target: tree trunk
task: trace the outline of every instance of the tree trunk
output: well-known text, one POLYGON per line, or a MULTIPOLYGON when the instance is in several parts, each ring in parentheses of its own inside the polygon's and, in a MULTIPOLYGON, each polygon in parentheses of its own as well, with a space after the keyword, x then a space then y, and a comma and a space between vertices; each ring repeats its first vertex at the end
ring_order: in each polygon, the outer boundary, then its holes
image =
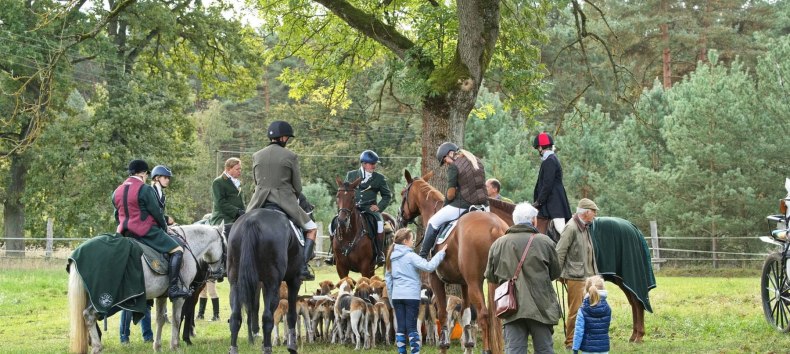
MULTIPOLYGON (((670 40, 669 36, 668 23, 662 23, 660 27, 662 42, 664 46, 662 58, 663 62, 663 87, 667 89, 671 88, 672 84, 671 73, 671 63, 670 40)), ((663 0, 661 6, 665 16, 669 16, 667 0, 663 0)))
POLYGON ((6 198, 4 201, 4 234, 6 239, 6 256, 13 257, 24 257, 25 253, 24 240, 11 240, 8 238, 20 238, 24 237, 25 214, 25 207, 21 200, 24 193, 26 182, 27 166, 24 154, 13 154, 10 158, 11 162, 6 198))

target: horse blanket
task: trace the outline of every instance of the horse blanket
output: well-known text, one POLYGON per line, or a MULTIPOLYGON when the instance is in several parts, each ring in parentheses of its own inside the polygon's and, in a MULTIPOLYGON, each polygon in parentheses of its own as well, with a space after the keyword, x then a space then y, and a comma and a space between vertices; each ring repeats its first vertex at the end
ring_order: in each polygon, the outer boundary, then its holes
POLYGON ((624 286, 632 292, 643 304, 646 310, 652 313, 648 292, 656 286, 649 250, 646 240, 640 230, 629 221, 614 217, 597 217, 591 226, 590 232, 592 239, 599 273, 605 277, 610 276, 615 276, 622 279, 624 286))
POLYGON ((147 308, 146 302, 144 276, 141 261, 142 251, 135 241, 117 234, 101 234, 85 242, 75 249, 69 258, 69 264, 68 271, 77 271, 85 284, 90 303, 98 313, 100 319, 107 317, 122 309, 133 311, 135 324, 142 317, 147 308))

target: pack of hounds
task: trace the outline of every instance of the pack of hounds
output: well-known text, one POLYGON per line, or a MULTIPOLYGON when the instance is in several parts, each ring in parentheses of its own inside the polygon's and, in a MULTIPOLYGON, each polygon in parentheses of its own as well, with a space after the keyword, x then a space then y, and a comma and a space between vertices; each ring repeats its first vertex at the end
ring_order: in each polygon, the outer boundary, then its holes
MULTIPOLYGON (((348 343, 355 345, 355 349, 369 349, 379 344, 391 345, 394 341, 396 319, 389 299, 385 282, 378 275, 370 278, 360 277, 357 281, 347 276, 336 283, 328 280, 321 281, 314 294, 299 296, 297 303, 297 332, 301 341, 311 343, 318 341, 343 344, 348 343)), ((417 324, 422 339, 425 344, 436 344, 438 340, 436 301, 431 289, 423 289, 417 324)), ((272 340, 274 345, 284 345, 285 337, 280 335, 280 324, 285 321, 288 309, 287 288, 283 282, 280 287, 280 302, 274 313, 274 327, 272 340)), ((455 323, 462 321, 462 301, 456 296, 449 295, 447 309, 449 329, 454 327, 455 323)))

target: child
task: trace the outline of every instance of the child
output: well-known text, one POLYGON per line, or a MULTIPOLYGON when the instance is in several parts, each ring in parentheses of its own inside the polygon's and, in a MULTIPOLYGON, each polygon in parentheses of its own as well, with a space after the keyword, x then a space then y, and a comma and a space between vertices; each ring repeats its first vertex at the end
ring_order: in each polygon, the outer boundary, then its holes
POLYGON ((580 353, 608 353, 610 349, 610 344, 609 331, 611 319, 611 309, 606 299, 607 293, 604 287, 604 281, 601 276, 596 275, 587 278, 585 283, 586 293, 582 305, 579 310, 576 319, 575 331, 572 350, 574 354, 580 353))
POLYGON ((420 353, 420 339, 416 326, 420 300, 421 283, 419 271, 433 272, 445 256, 446 245, 439 250, 429 262, 413 252, 413 232, 407 228, 401 228, 394 234, 393 243, 386 256, 385 277, 389 295, 395 312, 397 322, 396 327, 396 342, 398 353, 403 354, 407 352, 406 347, 407 333, 412 354, 420 353))

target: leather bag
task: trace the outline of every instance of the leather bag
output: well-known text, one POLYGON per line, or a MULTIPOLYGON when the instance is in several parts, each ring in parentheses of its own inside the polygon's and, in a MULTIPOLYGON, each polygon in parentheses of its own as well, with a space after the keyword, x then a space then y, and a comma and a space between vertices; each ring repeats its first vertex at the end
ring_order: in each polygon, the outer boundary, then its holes
POLYGON ((518 309, 518 304, 515 285, 528 251, 536 234, 532 234, 517 266, 513 277, 507 281, 499 285, 495 290, 494 298, 496 315, 499 317, 506 317, 516 313, 518 309))

